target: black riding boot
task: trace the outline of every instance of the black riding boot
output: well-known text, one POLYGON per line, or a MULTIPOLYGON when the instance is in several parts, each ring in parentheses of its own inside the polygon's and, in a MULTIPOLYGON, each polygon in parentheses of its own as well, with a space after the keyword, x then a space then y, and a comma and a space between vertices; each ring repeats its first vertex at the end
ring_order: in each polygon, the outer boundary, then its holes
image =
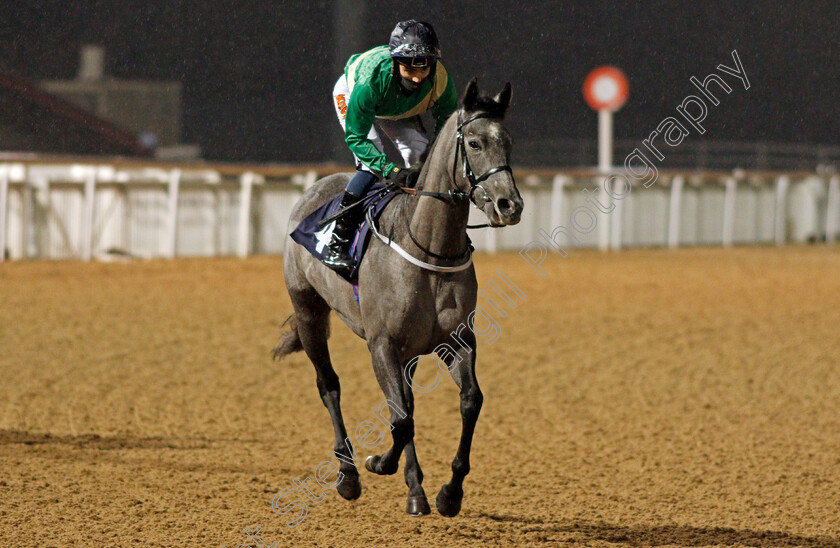
MULTIPOLYGON (((326 265, 336 272, 347 275, 355 268, 355 262, 350 256, 350 249, 354 235, 363 215, 363 207, 359 206, 349 211, 337 220, 328 246, 329 251, 323 260, 326 265)), ((343 209, 358 202, 361 198, 345 190, 339 209, 343 209)))

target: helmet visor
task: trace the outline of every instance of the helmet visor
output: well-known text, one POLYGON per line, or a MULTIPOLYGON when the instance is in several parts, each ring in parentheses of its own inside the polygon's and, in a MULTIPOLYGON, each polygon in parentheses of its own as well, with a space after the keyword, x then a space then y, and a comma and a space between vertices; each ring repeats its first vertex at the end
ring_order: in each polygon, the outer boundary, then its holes
POLYGON ((436 61, 436 59, 428 57, 401 57, 395 56, 394 58, 397 62, 406 67, 411 68, 424 68, 433 66, 436 61))

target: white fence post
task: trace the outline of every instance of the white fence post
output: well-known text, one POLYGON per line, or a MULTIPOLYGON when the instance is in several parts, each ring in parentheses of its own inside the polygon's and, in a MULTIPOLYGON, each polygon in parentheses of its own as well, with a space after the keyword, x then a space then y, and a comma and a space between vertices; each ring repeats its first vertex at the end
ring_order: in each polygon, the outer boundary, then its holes
POLYGON ((681 219, 681 211, 682 193, 684 181, 683 176, 677 175, 671 180, 671 187, 669 209, 668 236, 668 247, 675 248, 679 246, 679 235, 681 219))
POLYGON ((97 171, 95 167, 90 167, 87 171, 84 184, 84 210, 82 219, 81 236, 81 259, 84 261, 90 261, 92 257, 93 227, 95 198, 95 190, 97 171))
MULTIPOLYGON (((624 206, 624 202, 616 200, 613 202, 615 207, 610 213, 604 214, 605 218, 607 216, 611 217, 610 222, 610 249, 615 250, 620 250, 622 243, 622 214, 624 206)), ((604 200, 611 200, 609 196, 605 194, 604 200)), ((632 195, 628 199, 632 199, 632 195)))
POLYGON ((722 245, 725 247, 731 247, 733 243, 734 221, 734 217, 736 190, 737 180, 733 177, 727 177, 725 184, 725 193, 724 200, 722 245))
POLYGON ((7 208, 10 166, 6 165, 0 165, 0 262, 3 262, 5 258, 6 242, 6 226, 7 208))
POLYGON ((317 171, 311 170, 306 173, 304 180, 304 190, 308 190, 312 186, 314 185, 318 178, 317 175, 317 171))
POLYGON ((788 176, 784 175, 777 178, 776 194, 775 229, 775 243, 778 245, 784 245, 786 238, 786 205, 787 193, 790 181, 788 176))
POLYGON ((40 259, 49 258, 50 250, 50 233, 48 220, 51 207, 51 182, 49 176, 41 175, 31 181, 32 210, 30 220, 31 232, 30 230, 29 257, 36 257, 40 259))
POLYGON ((836 239, 840 223, 840 194, 840 175, 832 175, 829 182, 827 201, 826 222, 826 242, 833 243, 836 239))
POLYGON ((34 241, 36 229, 34 216, 35 204, 35 191, 28 176, 24 183, 21 194, 23 203, 22 218, 22 258, 27 259, 35 256, 35 246, 34 241))
POLYGON ((568 177, 558 174, 553 178, 550 202, 550 225, 551 229, 561 225, 562 221, 561 217, 564 203, 564 199, 565 187, 569 181, 568 177))
POLYGON ((169 173, 168 180, 168 195, 169 199, 168 206, 168 226, 169 230, 168 234, 167 247, 164 255, 169 258, 174 258, 176 253, 177 236, 177 232, 179 188, 181 175, 181 169, 174 169, 169 173))
MULTIPOLYGON (((610 225, 611 218, 611 214, 599 212, 597 213, 603 213, 599 216, 598 223, 598 249, 604 251, 609 249, 611 229, 610 225)), ((595 187, 600 186, 601 181, 597 177, 594 181, 595 187)), ((604 195, 604 201, 605 199, 608 203, 610 200, 609 196, 604 195)), ((607 173, 600 176, 603 177, 607 177, 607 173)))
POLYGON ((249 252, 250 220, 252 187, 255 179, 254 173, 250 172, 243 173, 240 177, 240 202, 238 236, 237 255, 241 258, 247 257, 249 252))
POLYGON ((497 253, 498 249, 497 234, 497 229, 489 228, 485 233, 485 241, 486 249, 488 253, 493 254, 497 253))

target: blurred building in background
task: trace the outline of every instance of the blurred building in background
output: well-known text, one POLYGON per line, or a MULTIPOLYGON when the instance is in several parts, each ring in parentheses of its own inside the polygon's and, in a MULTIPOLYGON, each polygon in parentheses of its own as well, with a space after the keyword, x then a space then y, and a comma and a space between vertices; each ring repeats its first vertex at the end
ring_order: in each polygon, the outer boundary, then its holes
POLYGON ((181 144, 182 124, 182 84, 177 81, 156 81, 115 79, 105 75, 104 66, 105 50, 100 46, 86 45, 82 47, 78 75, 75 80, 50 80, 41 82, 41 87, 46 91, 69 101, 105 120, 133 133, 142 148, 155 152, 155 156, 171 159, 187 159, 200 157, 199 146, 181 144))
POLYGON ((45 92, 35 83, 10 73, 0 71, 0 126, 0 151, 11 153, 21 152, 30 153, 118 155, 139 156, 148 155, 149 151, 139 144, 135 134, 124 130, 78 106, 57 96, 45 92))
POLYGON ((509 3, 487 0, 435 3, 412 0, 373 3, 360 0, 297 0, 249 5, 173 0, 163 3, 107 3, 79 0, 46 11, 29 2, 7 2, 4 20, 11 32, 0 33, 0 69, 36 82, 121 129, 143 136, 142 142, 168 148, 175 131, 157 123, 178 124, 177 140, 199 144, 203 159, 242 162, 353 162, 335 118, 330 93, 349 56, 386 42, 397 21, 410 18, 432 21, 440 38, 444 64, 460 91, 472 77, 478 77, 482 91, 495 94, 509 80, 515 93, 507 121, 516 143, 512 160, 516 165, 574 167, 595 165, 597 115, 585 106, 580 88, 585 77, 595 66, 610 64, 623 69, 630 81, 630 99, 615 119, 616 156, 639 145, 688 94, 697 93, 689 78, 703 78, 721 63, 731 63, 730 53, 737 49, 751 84, 748 90, 731 94, 707 116, 708 133, 691 135, 663 161, 662 167, 722 169, 815 169, 819 164, 840 166, 840 118, 833 116, 836 100, 830 91, 840 75, 836 60, 840 40, 832 24, 837 2, 816 0, 804 11, 795 3, 752 3, 745 7, 722 1, 673 0, 668 10, 649 9, 638 2, 530 2, 511 10, 509 3), (89 62, 80 70, 79 51, 93 42, 105 50, 91 50, 89 62), (176 94, 182 108, 174 110, 168 99, 176 94), (135 103, 141 109, 136 115, 121 107, 135 103))
POLYGON ((8 73, 0 73, 0 105, 8 115, 0 119, 0 150, 11 152, 33 152, 51 154, 81 154, 139 156, 155 155, 162 158, 190 159, 200 156, 199 146, 181 144, 182 122, 182 84, 176 81, 121 80, 106 76, 104 70, 104 48, 87 45, 82 47, 77 78, 70 80, 45 80, 38 84, 8 73))
POLYGON ((181 113, 182 83, 175 81, 164 81, 124 80, 107 77, 104 72, 104 48, 91 45, 82 46, 78 76, 73 80, 49 80, 41 82, 42 89, 64 99, 105 120, 136 135, 142 147, 153 149, 173 147, 180 144, 182 118, 181 113))

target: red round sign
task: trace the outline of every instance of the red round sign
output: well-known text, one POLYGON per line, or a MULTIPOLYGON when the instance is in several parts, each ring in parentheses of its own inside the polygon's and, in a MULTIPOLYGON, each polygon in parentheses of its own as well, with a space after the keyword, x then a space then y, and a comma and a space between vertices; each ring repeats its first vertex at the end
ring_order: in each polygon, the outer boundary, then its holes
POLYGON ((617 68, 610 66, 602 66, 591 71, 586 78, 583 85, 583 92, 585 100, 590 107, 595 110, 603 110, 616 111, 624 105, 629 95, 629 83, 624 74, 617 68))

